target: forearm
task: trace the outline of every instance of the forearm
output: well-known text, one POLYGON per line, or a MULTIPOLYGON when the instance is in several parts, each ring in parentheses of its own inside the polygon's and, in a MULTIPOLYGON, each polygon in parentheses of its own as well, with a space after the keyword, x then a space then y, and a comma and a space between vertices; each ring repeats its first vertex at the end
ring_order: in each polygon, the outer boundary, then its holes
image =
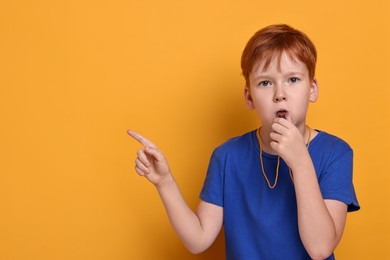
POLYGON ((222 208, 212 204, 204 202, 200 203, 196 213, 191 210, 186 203, 180 191, 178 186, 171 173, 167 162, 161 151, 150 140, 135 132, 129 129, 128 133, 145 147, 138 150, 137 155, 135 170, 140 176, 144 176, 149 181, 155 185, 164 205, 170 221, 173 227, 186 247, 193 253, 198 253, 203 251, 209 247, 215 239, 221 228, 223 220, 223 212, 222 208))
POLYGON ((172 176, 162 184, 156 187, 166 210, 169 219, 174 229, 183 243, 190 252, 195 253, 199 253, 207 249, 212 244, 213 240, 210 236, 207 236, 207 232, 202 225, 201 220, 195 212, 191 210, 185 201, 176 182, 172 176))
POLYGON ((315 170, 309 155, 301 160, 300 164, 295 166, 293 170, 294 174, 294 182, 297 202, 299 231, 301 239, 307 251, 313 259, 322 259, 328 257, 334 250, 338 243, 338 236, 335 224, 330 213, 327 208, 323 199, 315 172, 315 170))

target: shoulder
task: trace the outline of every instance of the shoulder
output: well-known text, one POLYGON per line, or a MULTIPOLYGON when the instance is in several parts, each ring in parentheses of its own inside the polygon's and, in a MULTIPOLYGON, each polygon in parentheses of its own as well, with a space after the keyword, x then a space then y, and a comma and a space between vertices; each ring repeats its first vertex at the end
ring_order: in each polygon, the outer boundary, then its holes
POLYGON ((312 145, 317 149, 315 150, 328 151, 332 151, 332 153, 340 154, 341 153, 348 152, 352 152, 352 149, 350 145, 345 141, 339 137, 336 136, 331 134, 324 131, 317 130, 318 132, 317 136, 312 140, 312 145))
POLYGON ((323 131, 319 131, 318 135, 313 139, 309 147, 309 152, 312 158, 314 164, 316 168, 316 172, 321 176, 322 172, 332 169, 336 167, 340 168, 340 164, 346 166, 352 165, 353 157, 353 150, 347 142, 340 138, 336 136, 323 131))
POLYGON ((255 144, 254 140, 256 137, 256 130, 252 130, 252 131, 246 133, 240 136, 237 136, 229 139, 215 148, 213 154, 220 156, 225 156, 228 154, 241 153, 246 150, 250 150, 254 148, 255 144))

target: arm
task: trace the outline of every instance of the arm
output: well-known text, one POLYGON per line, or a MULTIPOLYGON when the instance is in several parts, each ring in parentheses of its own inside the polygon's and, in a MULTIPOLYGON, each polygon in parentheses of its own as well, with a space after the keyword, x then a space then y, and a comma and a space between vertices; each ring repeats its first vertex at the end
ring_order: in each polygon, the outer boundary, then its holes
POLYGON ((324 200, 321 193, 313 164, 304 142, 302 135, 299 131, 289 120, 283 119, 276 119, 272 127, 274 132, 270 134, 272 141, 271 146, 285 161, 292 170, 294 174, 294 183, 296 195, 298 214, 298 226, 301 239, 309 255, 314 259, 323 259, 329 256, 337 246, 341 238, 344 229, 347 211, 347 205, 341 202, 333 200, 324 200))
POLYGON ((144 177, 154 184, 158 192, 163 203, 170 221, 174 229, 183 243, 190 252, 195 253, 199 253, 207 249, 215 240, 222 227, 223 217, 223 208, 213 204, 201 201, 194 213, 187 205, 173 176, 170 171, 167 161, 159 149, 153 143, 137 133, 133 131, 128 131, 129 135, 141 143, 145 148, 138 150, 135 169, 138 174, 144 177))
POLYGON ((298 213, 298 223, 300 236, 303 243, 310 256, 314 259, 323 259, 329 256, 336 248, 341 238, 344 229, 347 212, 347 205, 341 202, 334 200, 324 200, 320 190, 314 168, 309 155, 306 155, 310 158, 302 159, 302 162, 307 161, 300 166, 295 166, 292 169, 294 173, 294 183, 296 194, 298 213))

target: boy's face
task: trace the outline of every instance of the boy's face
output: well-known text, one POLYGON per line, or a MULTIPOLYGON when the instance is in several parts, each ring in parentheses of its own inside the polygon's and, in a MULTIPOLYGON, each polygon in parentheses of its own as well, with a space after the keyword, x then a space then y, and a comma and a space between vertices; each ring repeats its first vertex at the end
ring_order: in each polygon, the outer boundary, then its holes
POLYGON ((306 115, 309 102, 315 102, 318 95, 318 85, 316 80, 310 80, 308 70, 306 65, 297 59, 293 59, 283 51, 279 64, 277 57, 273 59, 265 71, 263 65, 255 66, 252 72, 249 76, 250 86, 245 88, 245 99, 250 109, 255 109, 262 123, 263 127, 270 129, 275 118, 279 117, 283 117, 288 119, 301 130, 305 128, 306 115))

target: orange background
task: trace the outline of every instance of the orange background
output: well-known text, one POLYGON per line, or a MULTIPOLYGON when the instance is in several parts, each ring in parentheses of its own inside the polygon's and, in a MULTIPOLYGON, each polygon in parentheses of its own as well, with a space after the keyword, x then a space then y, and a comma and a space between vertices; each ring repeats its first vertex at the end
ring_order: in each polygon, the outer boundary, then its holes
POLYGON ((315 43, 319 54, 317 76, 320 86, 319 100, 311 106, 308 121, 309 126, 335 134, 348 141, 355 151, 354 183, 362 210, 349 215, 343 239, 336 252, 337 259, 386 259, 390 239, 389 164, 389 145, 390 1, 299 1, 186 1, 172 0, 158 1, 80 0, 55 1, 1 0, 0 5, 0 258, 4 260, 51 259, 224 259, 224 247, 222 236, 208 252, 195 256, 188 253, 173 232, 154 187, 134 172, 134 161, 139 145, 127 136, 126 131, 130 127, 153 140, 165 153, 185 197, 192 208, 196 206, 212 149, 228 138, 251 130, 259 125, 255 114, 247 109, 243 99, 244 80, 240 74, 240 56, 246 42, 255 31, 272 23, 287 23, 307 33, 315 43))

